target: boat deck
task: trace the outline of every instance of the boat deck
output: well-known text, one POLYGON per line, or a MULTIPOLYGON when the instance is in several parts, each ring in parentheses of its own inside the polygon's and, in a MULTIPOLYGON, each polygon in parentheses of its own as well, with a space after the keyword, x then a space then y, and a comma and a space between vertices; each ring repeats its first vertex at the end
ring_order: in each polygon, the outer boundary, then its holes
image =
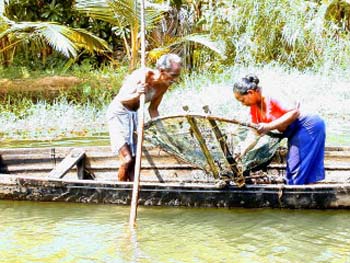
MULTIPOLYGON (((74 148, 70 147, 63 147, 61 148, 32 148, 10 149, 0 149, 0 173, 5 174, 15 174, 21 176, 31 176, 45 178, 53 169, 59 165, 62 161, 74 148)), ((215 181, 213 177, 199 168, 175 157, 158 148, 145 147, 142 158, 141 171, 141 182, 201 182, 206 183, 215 181)), ((116 182, 119 165, 119 161, 117 157, 113 156, 108 146, 101 146, 97 147, 81 147, 79 149, 85 152, 85 161, 84 166, 86 170, 93 174, 96 181, 109 181, 116 182)), ((327 147, 325 155, 326 182, 341 183, 350 182, 350 147, 327 147)), ((275 176, 283 177, 285 169, 285 156, 286 152, 283 149, 276 154, 274 159, 268 167, 268 173, 275 176)), ((77 179, 77 167, 73 166, 71 170, 63 177, 66 179, 77 179)))

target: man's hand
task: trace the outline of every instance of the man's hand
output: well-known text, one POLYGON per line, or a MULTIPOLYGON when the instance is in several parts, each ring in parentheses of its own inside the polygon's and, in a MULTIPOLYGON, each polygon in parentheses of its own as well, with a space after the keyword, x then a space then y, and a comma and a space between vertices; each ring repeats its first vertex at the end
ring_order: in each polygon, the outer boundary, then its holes
POLYGON ((140 95, 145 93, 146 91, 146 85, 148 84, 142 83, 138 83, 136 92, 140 95))

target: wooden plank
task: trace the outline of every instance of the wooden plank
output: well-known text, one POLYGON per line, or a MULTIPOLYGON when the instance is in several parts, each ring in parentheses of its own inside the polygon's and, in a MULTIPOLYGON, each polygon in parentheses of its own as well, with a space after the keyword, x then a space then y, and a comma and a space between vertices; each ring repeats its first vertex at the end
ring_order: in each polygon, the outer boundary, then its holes
POLYGON ((77 169, 77 175, 78 179, 83 180, 95 180, 95 174, 89 169, 87 169, 87 158, 82 158, 76 163, 77 169))
POLYGON ((63 178, 66 173, 75 165, 81 160, 86 157, 85 156, 85 151, 81 149, 73 149, 62 161, 62 162, 57 165, 49 174, 48 177, 50 178, 54 178, 58 179, 63 178))
MULTIPOLYGON (((54 148, 0 148, 0 153, 2 160, 6 163, 9 161, 14 160, 39 159, 48 159, 57 158, 55 159, 64 158, 72 149, 72 147, 58 147, 54 148)), ((91 157, 110 158, 115 160, 115 156, 111 152, 110 146, 88 146, 84 147, 78 147, 84 150, 87 156, 91 157)), ((350 147, 345 147, 327 146, 325 150, 326 157, 333 157, 350 158, 350 147)), ((149 146, 144 148, 144 150, 149 152, 150 155, 154 155, 158 157, 163 156, 172 156, 157 147, 149 146)), ((286 153, 288 149, 282 149, 281 151, 286 153)))

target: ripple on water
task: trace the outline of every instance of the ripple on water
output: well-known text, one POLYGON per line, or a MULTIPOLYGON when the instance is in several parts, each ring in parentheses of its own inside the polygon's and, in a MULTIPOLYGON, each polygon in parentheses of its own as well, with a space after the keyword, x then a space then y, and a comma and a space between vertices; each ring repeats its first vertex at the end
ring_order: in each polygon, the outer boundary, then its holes
POLYGON ((350 256, 349 249, 350 224, 349 219, 350 211, 318 211, 259 209, 203 209, 169 208, 148 208, 140 207, 138 211, 137 228, 132 232, 128 227, 129 207, 98 205, 60 204, 0 201, 0 257, 9 259, 9 262, 331 262, 347 262, 350 256))

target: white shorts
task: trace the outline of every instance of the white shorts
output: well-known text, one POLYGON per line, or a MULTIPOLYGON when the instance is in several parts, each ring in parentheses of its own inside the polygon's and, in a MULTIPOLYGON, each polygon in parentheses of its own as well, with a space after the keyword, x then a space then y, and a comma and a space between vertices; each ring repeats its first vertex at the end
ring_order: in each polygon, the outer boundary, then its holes
POLYGON ((108 108, 107 113, 107 119, 112 150, 113 154, 118 155, 120 150, 123 145, 128 144, 131 150, 132 156, 136 156, 137 138, 137 133, 136 135, 138 121, 137 120, 137 111, 132 111, 123 106, 117 99, 114 99, 108 108))

